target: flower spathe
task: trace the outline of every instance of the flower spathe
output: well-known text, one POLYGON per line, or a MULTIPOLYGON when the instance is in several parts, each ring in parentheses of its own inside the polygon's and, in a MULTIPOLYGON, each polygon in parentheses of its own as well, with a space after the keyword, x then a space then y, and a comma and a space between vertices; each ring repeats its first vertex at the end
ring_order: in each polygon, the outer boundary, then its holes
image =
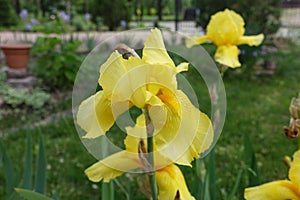
POLYGON ((244 27, 245 23, 243 19, 240 15, 233 11, 228 9, 224 9, 226 10, 218 12, 212 16, 207 26, 207 30, 206 35, 198 37, 193 37, 189 38, 186 42, 187 47, 191 47, 195 45, 204 43, 210 41, 214 43, 217 47, 215 55, 215 60, 221 64, 225 65, 232 68, 240 67, 241 65, 238 59, 239 50, 238 50, 237 46, 242 44, 246 44, 252 46, 257 46, 261 44, 264 38, 263 34, 252 36, 244 36, 245 31, 244 27))
POLYGON ((288 199, 293 200, 300 200, 300 150, 299 150, 294 153, 293 157, 293 161, 290 168, 289 172, 289 176, 288 174, 290 180, 283 180, 275 181, 258 186, 249 188, 246 188, 244 196, 246 200, 284 200, 288 199))

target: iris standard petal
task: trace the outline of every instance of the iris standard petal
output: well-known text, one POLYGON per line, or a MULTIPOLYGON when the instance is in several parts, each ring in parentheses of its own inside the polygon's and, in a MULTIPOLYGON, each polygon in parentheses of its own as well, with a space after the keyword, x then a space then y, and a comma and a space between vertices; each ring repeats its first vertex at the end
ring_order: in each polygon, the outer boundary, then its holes
POLYGON ((100 91, 90 97, 82 102, 79 107, 78 110, 77 117, 77 121, 80 127, 88 133, 83 137, 86 138, 95 138, 104 134, 109 130, 114 123, 114 118, 111 109, 110 102, 104 95, 102 91, 100 91))
POLYGON ((244 197, 247 200, 283 200, 287 199, 294 200, 300 200, 300 194, 298 189, 292 182, 285 180, 281 180, 283 181, 276 181, 264 184, 259 186, 248 188, 245 190, 244 197))
POLYGON ((262 34, 258 34, 260 35, 250 36, 244 36, 240 37, 236 45, 246 44, 250 46, 257 46, 261 44, 264 38, 264 35, 262 34))
POLYGON ((180 199, 185 200, 193 200, 195 199, 189 192, 183 175, 179 168, 176 165, 172 164, 160 170, 156 171, 156 177, 158 188, 158 199, 161 200, 171 200, 175 199, 175 198, 177 191, 179 191, 180 197, 180 199))
POLYGON ((195 45, 202 44, 210 40, 209 39, 207 36, 208 35, 203 35, 205 36, 200 36, 190 37, 186 40, 186 44, 187 48, 190 48, 195 45))
POLYGON ((220 46, 218 47, 214 57, 216 61, 220 63, 221 64, 225 65, 229 67, 235 68, 241 66, 241 65, 238 59, 239 50, 238 50, 237 46, 233 46, 233 45, 231 46, 220 46))
POLYGON ((116 51, 114 51, 106 61, 105 63, 101 65, 100 70, 100 76, 98 81, 99 83, 102 87, 105 92, 110 93, 114 88, 119 79, 128 71, 127 66, 126 64, 125 66, 125 60, 122 56, 121 54, 116 51))
MULTIPOLYGON (((132 69, 122 76, 118 82, 116 88, 113 92, 113 96, 112 100, 113 102, 130 100, 136 107, 143 108, 147 104, 148 96, 147 90, 153 85, 151 92, 158 92, 162 88, 167 88, 172 91, 175 91, 177 88, 176 74, 177 74, 176 68, 166 67, 162 65, 156 65, 144 64, 132 69)), ((152 94, 156 96, 156 93, 152 94)))
POLYGON ((144 44, 143 53, 142 59, 147 63, 152 64, 160 64, 165 65, 171 67, 175 67, 175 65, 173 61, 168 54, 164 44, 161 32, 159 29, 156 28, 151 30, 151 34, 149 36, 146 40, 144 44))
MULTIPOLYGON (((105 63, 101 65, 100 70, 100 76, 98 81, 99 83, 102 87, 105 92, 109 94, 110 93, 114 90, 116 85, 121 78, 130 70, 141 65, 145 64, 140 58, 132 57, 127 58, 129 59, 124 59, 122 55, 117 51, 114 51, 106 61, 105 63)), ((131 79, 126 80, 130 82, 131 79)))
POLYGON ((244 33, 245 32, 244 25, 245 24, 243 18, 238 14, 233 11, 226 9, 222 12, 219 12, 213 15, 208 25, 207 26, 207 35, 210 40, 218 46, 223 45, 231 45, 236 44, 239 39, 244 33))
POLYGON ((138 158, 138 155, 127 151, 122 151, 117 153, 116 153, 102 160, 97 162, 85 170, 85 173, 91 181, 95 182, 99 182, 103 179, 104 182, 108 182, 112 179, 117 177, 121 175, 125 172, 141 167, 141 165, 138 158))

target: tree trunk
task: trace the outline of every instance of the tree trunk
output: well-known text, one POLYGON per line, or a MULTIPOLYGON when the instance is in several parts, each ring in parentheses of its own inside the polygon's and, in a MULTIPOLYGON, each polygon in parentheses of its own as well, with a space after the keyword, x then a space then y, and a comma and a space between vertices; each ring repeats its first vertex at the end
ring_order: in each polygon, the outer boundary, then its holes
POLYGON ((15 3, 15 10, 18 15, 21 11, 21 7, 20 0, 16 0, 15 3))
POLYGON ((45 4, 44 0, 40 0, 40 7, 42 12, 42 16, 45 17, 46 15, 46 11, 45 4))
POLYGON ((71 12, 70 14, 71 7, 71 3, 70 0, 65 0, 65 6, 66 12, 70 17, 71 12))
POLYGON ((157 0, 157 4, 158 2, 157 7, 157 12, 158 20, 161 21, 162 19, 162 0, 157 0))

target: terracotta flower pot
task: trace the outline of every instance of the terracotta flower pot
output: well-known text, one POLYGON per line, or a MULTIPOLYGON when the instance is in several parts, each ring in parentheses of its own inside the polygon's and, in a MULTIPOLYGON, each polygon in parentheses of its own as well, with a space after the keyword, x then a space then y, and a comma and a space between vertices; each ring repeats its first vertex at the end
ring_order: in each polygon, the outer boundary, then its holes
POLYGON ((16 69, 24 69, 28 68, 28 63, 30 50, 32 47, 32 45, 30 44, 2 44, 4 45, 0 45, 0 47, 2 50, 5 56, 6 65, 11 68, 16 69))

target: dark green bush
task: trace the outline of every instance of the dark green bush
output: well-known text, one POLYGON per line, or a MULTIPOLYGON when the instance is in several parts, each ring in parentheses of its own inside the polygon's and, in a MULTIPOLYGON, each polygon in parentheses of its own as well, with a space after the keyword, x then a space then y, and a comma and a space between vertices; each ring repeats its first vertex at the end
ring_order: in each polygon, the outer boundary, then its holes
POLYGON ((282 0, 268 0, 264 1, 258 0, 245 0, 241 1, 229 0, 225 1, 221 0, 213 0, 215 1, 207 0, 196 1, 196 7, 200 9, 200 13, 198 21, 199 25, 205 28, 209 22, 210 16, 219 11, 221 11, 227 8, 231 9, 242 15, 246 23, 246 34, 256 34, 262 32, 266 34, 275 33, 280 26, 280 9, 279 5, 282 0))
POLYGON ((18 17, 15 11, 14 11, 12 6, 8 0, 0 0, 0 27, 9 27, 17 24, 18 22, 18 17))
POLYGON ((74 40, 65 41, 54 37, 39 37, 30 53, 37 58, 36 64, 32 70, 35 76, 42 80, 43 83, 51 89, 69 88, 72 86, 81 63, 81 58, 76 52, 81 43, 80 41, 74 40))
POLYGON ((111 0, 107 1, 99 0, 94 0, 92 8, 92 13, 94 20, 98 17, 100 17, 103 19, 103 23, 107 26, 108 26, 109 30, 114 30, 118 27, 119 27, 122 20, 126 21, 127 25, 128 25, 131 20, 132 13, 131 2, 128 2, 128 0, 111 0))

